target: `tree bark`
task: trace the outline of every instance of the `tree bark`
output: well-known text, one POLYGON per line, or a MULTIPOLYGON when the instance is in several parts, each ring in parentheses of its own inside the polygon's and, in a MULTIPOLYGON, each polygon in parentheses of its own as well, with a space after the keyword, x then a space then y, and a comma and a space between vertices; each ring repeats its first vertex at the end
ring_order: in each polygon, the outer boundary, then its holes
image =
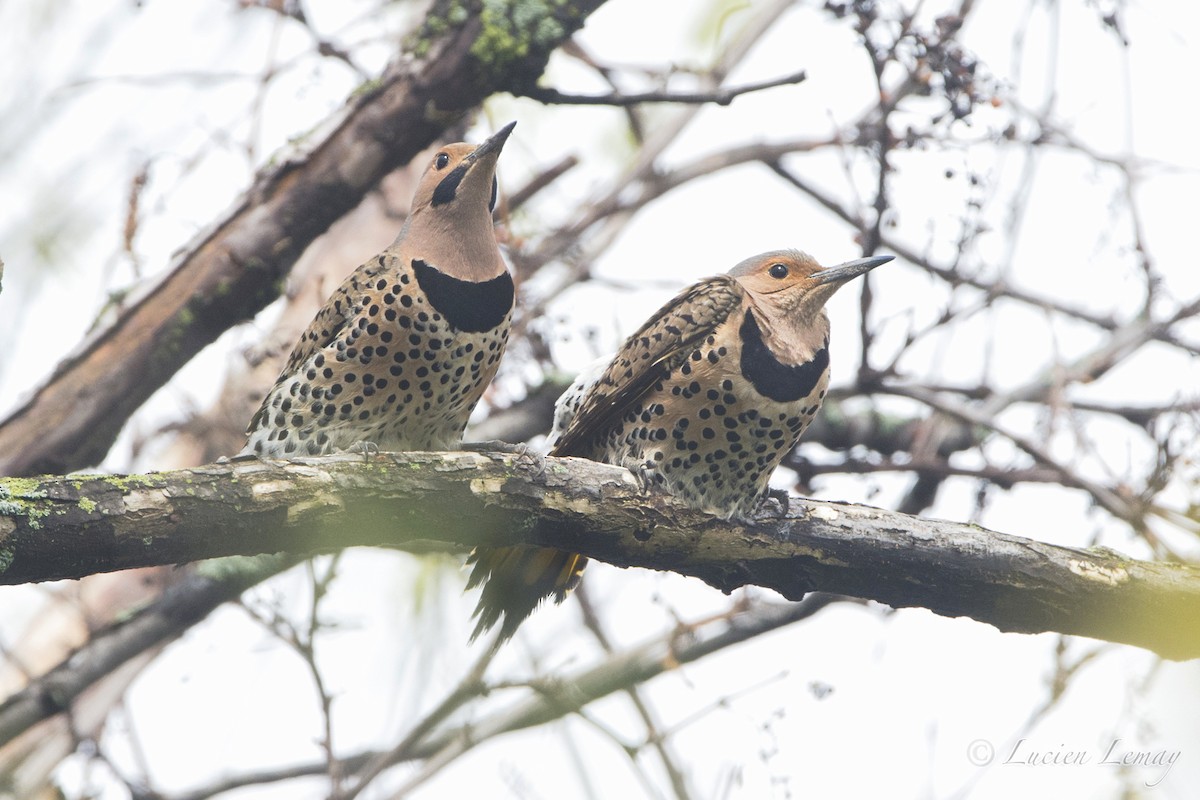
POLYGON ((1145 647, 1171 659, 1200 657, 1200 568, 1184 564, 1134 561, 1108 549, 1060 547, 959 523, 920 518, 864 506, 795 499, 786 515, 746 522, 726 521, 688 509, 666 495, 643 493, 627 470, 578 459, 545 459, 529 454, 457 452, 333 456, 284 462, 237 459, 198 468, 134 476, 81 476, 0 480, 0 584, 79 577, 96 572, 225 556, 282 552, 297 556, 355 545, 414 547, 437 543, 446 548, 529 543, 566 548, 624 567, 639 566, 693 575, 726 592, 750 584, 771 588, 792 600, 817 590, 875 600, 896 607, 923 607, 944 616, 967 616, 1006 631, 1028 633, 1055 631, 1145 647))

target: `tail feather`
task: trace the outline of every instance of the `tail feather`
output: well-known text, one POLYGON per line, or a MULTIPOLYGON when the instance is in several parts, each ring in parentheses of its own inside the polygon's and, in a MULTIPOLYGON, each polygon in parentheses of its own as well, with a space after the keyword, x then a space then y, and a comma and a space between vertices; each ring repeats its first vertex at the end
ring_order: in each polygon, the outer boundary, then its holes
POLYGON ((474 615, 478 620, 471 637, 472 641, 499 623, 502 640, 510 638, 522 622, 545 598, 554 597, 555 602, 562 602, 578 584, 587 561, 585 556, 548 548, 521 545, 504 548, 475 548, 467 562, 474 565, 466 588, 482 587, 482 593, 474 615))

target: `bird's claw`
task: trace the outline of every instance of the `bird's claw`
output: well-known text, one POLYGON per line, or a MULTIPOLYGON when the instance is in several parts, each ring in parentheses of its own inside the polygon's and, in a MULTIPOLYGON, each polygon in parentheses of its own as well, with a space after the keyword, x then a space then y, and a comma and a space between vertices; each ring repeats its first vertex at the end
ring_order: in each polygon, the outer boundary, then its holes
POLYGON ((768 489, 765 493, 758 512, 763 516, 778 520, 786 518, 790 507, 790 497, 787 491, 782 489, 768 489))
POLYGON ((649 495, 658 485, 656 478, 656 473, 652 465, 642 460, 634 462, 627 461, 622 464, 633 476, 639 492, 643 495, 649 495))
POLYGON ((374 442, 363 440, 354 443, 347 448, 347 452, 363 455, 364 463, 369 463, 371 457, 379 454, 380 448, 374 442))

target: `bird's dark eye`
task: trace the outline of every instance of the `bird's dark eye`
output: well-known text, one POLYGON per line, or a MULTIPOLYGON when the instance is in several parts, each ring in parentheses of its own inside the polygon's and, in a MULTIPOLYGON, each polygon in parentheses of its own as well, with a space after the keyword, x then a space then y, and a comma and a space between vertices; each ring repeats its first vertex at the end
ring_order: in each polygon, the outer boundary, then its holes
POLYGON ((771 277, 777 279, 782 279, 787 277, 789 273, 788 267, 784 264, 780 263, 775 263, 770 266, 768 272, 771 277))
POLYGON ((447 153, 438 153, 435 159, 435 168, 439 170, 444 169, 448 164, 450 159, 447 153))

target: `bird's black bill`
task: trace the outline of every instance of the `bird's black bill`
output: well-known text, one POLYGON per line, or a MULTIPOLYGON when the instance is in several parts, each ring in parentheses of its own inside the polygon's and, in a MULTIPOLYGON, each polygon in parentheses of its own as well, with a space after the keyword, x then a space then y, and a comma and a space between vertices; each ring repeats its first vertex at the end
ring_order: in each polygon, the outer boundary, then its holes
MULTIPOLYGON (((514 120, 483 142, 439 182, 432 195, 431 206, 436 207, 449 203, 455 199, 459 186, 467 173, 481 158, 492 153, 499 153, 516 124, 514 120)), ((498 188, 493 174, 493 184, 492 193, 489 203, 489 211, 494 210, 498 188)))
POLYGON ((507 139, 516 125, 516 120, 506 125, 478 146, 469 158, 472 160, 476 160, 490 153, 499 152, 503 147, 507 139))
POLYGON ((819 284, 838 283, 843 283, 866 273, 875 268, 894 259, 894 256, 876 256, 847 262, 836 266, 824 269, 814 275, 819 284))

